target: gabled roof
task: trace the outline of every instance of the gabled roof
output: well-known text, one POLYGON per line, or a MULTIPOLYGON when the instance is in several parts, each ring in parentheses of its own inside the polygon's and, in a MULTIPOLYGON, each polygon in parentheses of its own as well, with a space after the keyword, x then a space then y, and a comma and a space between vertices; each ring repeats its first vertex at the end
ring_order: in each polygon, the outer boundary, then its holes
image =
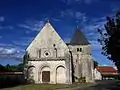
POLYGON ((77 28, 69 44, 72 45, 88 45, 89 43, 87 39, 81 30, 77 27, 77 28))
POLYGON ((64 41, 62 39, 58 34, 49 21, 50 20, 47 20, 44 25, 43 27, 33 40, 29 45, 26 50, 27 51, 33 52, 31 51, 33 50, 34 52, 35 49, 48 48, 53 48, 54 43, 57 47, 61 48, 59 47, 64 48, 68 48, 64 41))
POLYGON ((117 71, 114 67, 110 66, 97 66, 96 69, 101 73, 117 73, 117 71))

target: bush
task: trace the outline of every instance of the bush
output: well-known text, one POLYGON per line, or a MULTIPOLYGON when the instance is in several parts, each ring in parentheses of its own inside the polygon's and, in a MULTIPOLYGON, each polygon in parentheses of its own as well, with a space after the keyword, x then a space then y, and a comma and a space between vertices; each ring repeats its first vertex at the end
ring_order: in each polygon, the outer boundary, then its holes
POLYGON ((32 79, 30 79, 26 81, 28 82, 26 83, 30 84, 34 84, 36 82, 32 79))
POLYGON ((78 79, 78 83, 86 83, 86 77, 81 77, 79 78, 78 79))

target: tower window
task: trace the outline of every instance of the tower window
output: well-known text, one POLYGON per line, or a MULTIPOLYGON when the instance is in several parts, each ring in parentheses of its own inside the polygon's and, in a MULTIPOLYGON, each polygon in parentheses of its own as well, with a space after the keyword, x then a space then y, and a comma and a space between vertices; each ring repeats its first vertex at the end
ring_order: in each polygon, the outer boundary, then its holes
POLYGON ((77 52, 79 52, 79 48, 77 48, 77 52))
POLYGON ((77 52, 81 52, 82 50, 82 48, 77 48, 77 52))
POLYGON ((80 53, 82 50, 82 48, 80 48, 80 53))

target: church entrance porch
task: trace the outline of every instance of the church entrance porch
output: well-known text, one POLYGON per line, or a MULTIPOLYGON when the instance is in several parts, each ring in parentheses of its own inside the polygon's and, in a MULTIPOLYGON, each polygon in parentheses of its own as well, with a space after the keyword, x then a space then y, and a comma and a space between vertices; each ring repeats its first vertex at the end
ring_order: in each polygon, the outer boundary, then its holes
POLYGON ((41 78, 42 79, 40 79, 42 83, 50 83, 50 73, 51 75, 50 68, 48 66, 44 66, 46 67, 43 67, 41 71, 41 76, 40 74, 41 78))
POLYGON ((39 83, 56 84, 69 84, 69 80, 70 82, 69 77, 70 79, 72 78, 68 76, 70 76, 68 71, 70 70, 67 71, 67 67, 65 65, 65 61, 63 60, 61 61, 42 61, 38 63, 38 62, 35 63, 39 65, 35 67, 37 67, 36 71, 37 70, 39 70, 37 73, 36 78, 36 82, 39 83))

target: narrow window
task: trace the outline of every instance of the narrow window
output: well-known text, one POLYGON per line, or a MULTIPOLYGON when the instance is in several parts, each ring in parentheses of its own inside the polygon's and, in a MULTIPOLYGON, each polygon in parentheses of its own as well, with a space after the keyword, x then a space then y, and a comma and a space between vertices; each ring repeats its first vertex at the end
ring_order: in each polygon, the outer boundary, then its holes
POLYGON ((82 48, 80 48, 80 52, 82 52, 82 48))
POLYGON ((41 58, 41 50, 42 49, 38 50, 38 57, 41 58))
POLYGON ((79 52, 79 48, 77 48, 77 52, 79 52))
POLYGON ((57 45, 53 44, 53 48, 54 47, 57 45))
POLYGON ((77 48, 77 52, 82 52, 82 48, 77 48))

